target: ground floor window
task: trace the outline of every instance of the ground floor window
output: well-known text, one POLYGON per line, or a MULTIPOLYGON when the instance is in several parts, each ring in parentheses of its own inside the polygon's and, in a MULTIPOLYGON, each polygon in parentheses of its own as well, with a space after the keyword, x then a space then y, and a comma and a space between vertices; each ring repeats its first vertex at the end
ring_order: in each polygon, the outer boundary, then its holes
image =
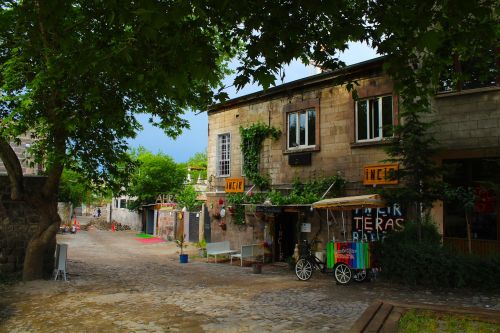
MULTIPOLYGON (((455 186, 470 187, 474 192, 476 198, 473 210, 469 215, 471 226, 471 239, 494 240, 499 240, 500 210, 500 197, 496 190, 500 181, 500 176, 498 170, 498 160, 493 158, 477 159, 447 160, 443 163, 447 172, 446 181, 455 186)), ((467 231, 465 213, 464 207, 458 203, 445 202, 444 207, 444 237, 459 238, 467 238, 467 231)))

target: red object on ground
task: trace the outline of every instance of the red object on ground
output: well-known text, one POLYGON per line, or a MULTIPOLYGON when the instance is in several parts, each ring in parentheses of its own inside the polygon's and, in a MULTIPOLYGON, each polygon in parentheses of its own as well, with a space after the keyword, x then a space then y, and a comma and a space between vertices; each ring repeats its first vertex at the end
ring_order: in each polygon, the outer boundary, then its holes
POLYGON ((112 232, 115 232, 115 227, 114 223, 112 223, 111 228, 112 232))
POLYGON ((142 243, 147 244, 151 244, 165 242, 165 240, 155 237, 151 237, 153 238, 136 238, 134 239, 142 243))

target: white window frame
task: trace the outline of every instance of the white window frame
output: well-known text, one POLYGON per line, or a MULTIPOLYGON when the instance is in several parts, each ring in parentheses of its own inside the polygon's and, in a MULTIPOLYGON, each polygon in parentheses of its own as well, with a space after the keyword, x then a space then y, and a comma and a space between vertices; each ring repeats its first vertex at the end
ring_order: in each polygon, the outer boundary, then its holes
POLYGON ((231 133, 222 133, 217 135, 217 146, 216 167, 216 171, 217 177, 230 177, 231 173, 231 133), (224 146, 228 146, 226 148, 227 154, 227 158, 222 159, 222 153, 224 146), (223 173, 222 163, 227 163, 227 172, 223 173), (223 137, 227 137, 227 140, 224 144, 222 141, 223 137))
MULTIPOLYGON (((383 95, 385 96, 372 97, 356 101, 355 112, 355 116, 356 142, 362 143, 363 142, 375 142, 380 141, 387 137, 383 137, 383 118, 382 101, 384 97, 391 97, 391 124, 394 125, 394 97, 391 95, 383 95), (374 126, 374 124, 370 123, 373 118, 369 108, 370 104, 370 100, 377 100, 378 106, 380 111, 378 115, 379 126, 378 130, 379 136, 371 138, 363 139, 359 139, 358 125, 359 109, 359 102, 366 101, 366 112, 367 110, 366 124, 367 136, 369 136, 370 128, 374 126)), ((376 129, 372 128, 374 134, 376 129)))
POLYGON ((312 107, 311 108, 307 108, 295 111, 287 112, 286 117, 286 130, 287 150, 300 150, 310 148, 316 148, 317 143, 310 145, 308 141, 309 141, 309 111, 313 111, 315 114, 315 131, 314 136, 316 142, 316 131, 318 130, 317 121, 318 114, 316 108, 312 107), (300 142, 300 115, 301 111, 306 113, 305 136, 305 145, 290 146, 290 122, 289 124, 290 115, 295 115, 296 122, 295 137, 297 142, 300 142))

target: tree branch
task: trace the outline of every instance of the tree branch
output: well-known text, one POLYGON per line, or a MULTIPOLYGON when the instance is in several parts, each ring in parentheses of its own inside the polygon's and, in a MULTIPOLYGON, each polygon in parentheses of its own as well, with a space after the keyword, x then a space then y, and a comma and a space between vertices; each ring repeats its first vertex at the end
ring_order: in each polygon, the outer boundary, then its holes
POLYGON ((23 173, 21 165, 19 159, 10 145, 4 138, 0 137, 0 158, 3 162, 8 174, 9 179, 11 184, 11 200, 20 200, 23 196, 24 192, 23 183, 23 173))

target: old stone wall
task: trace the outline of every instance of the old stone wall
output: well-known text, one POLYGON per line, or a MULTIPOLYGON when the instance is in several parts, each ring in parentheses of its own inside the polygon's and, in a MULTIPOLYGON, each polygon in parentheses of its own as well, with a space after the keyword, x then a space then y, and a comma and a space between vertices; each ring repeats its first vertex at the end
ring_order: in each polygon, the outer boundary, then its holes
MULTIPOLYGON (((29 241, 33 234, 37 231, 39 215, 36 211, 23 201, 12 201, 10 198, 10 184, 7 176, 0 176, 0 273, 10 273, 22 270, 25 254, 25 250, 29 241)), ((33 192, 42 187, 46 177, 24 177, 24 185, 28 193, 33 192)))
MULTIPOLYGON (((359 184, 363 177, 363 165, 377 163, 387 158, 380 143, 360 144, 355 144, 355 103, 351 95, 344 87, 331 85, 320 88, 310 88, 290 94, 280 96, 265 100, 259 100, 231 108, 209 114, 208 163, 208 175, 216 175, 217 138, 219 134, 231 133, 231 177, 242 177, 242 155, 240 147, 240 141, 239 126, 245 127, 257 122, 268 124, 282 131, 282 137, 278 140, 265 139, 261 153, 261 170, 263 174, 268 173, 271 177, 273 186, 282 187, 287 187, 297 178, 306 181, 312 178, 333 176, 339 173, 354 185, 359 184), (304 166, 290 166, 288 161, 289 153, 284 148, 287 132, 284 114, 284 108, 291 103, 297 103, 319 99, 319 149, 311 153, 311 164, 304 166)), ((384 95, 393 93, 392 84, 388 78, 383 76, 376 76, 359 80, 358 94, 361 98, 384 95)), ((224 178, 216 177, 213 185, 223 190, 224 178)), ((394 109, 397 114, 397 96, 394 96, 394 109)))
MULTIPOLYGON (((39 168, 36 164, 35 166, 30 165, 31 163, 30 157, 28 151, 29 147, 31 146, 34 141, 28 133, 19 137, 20 141, 20 144, 11 143, 11 146, 16 154, 18 158, 21 163, 22 170, 24 175, 35 175, 39 174, 39 168)), ((7 174, 6 170, 1 160, 0 161, 0 174, 7 174)))
POLYGON ((500 144, 500 88, 497 87, 468 90, 461 92, 437 94, 432 104, 433 112, 427 119, 437 124, 431 130, 435 136, 441 147, 447 150, 475 150, 496 148, 499 152, 500 144))

